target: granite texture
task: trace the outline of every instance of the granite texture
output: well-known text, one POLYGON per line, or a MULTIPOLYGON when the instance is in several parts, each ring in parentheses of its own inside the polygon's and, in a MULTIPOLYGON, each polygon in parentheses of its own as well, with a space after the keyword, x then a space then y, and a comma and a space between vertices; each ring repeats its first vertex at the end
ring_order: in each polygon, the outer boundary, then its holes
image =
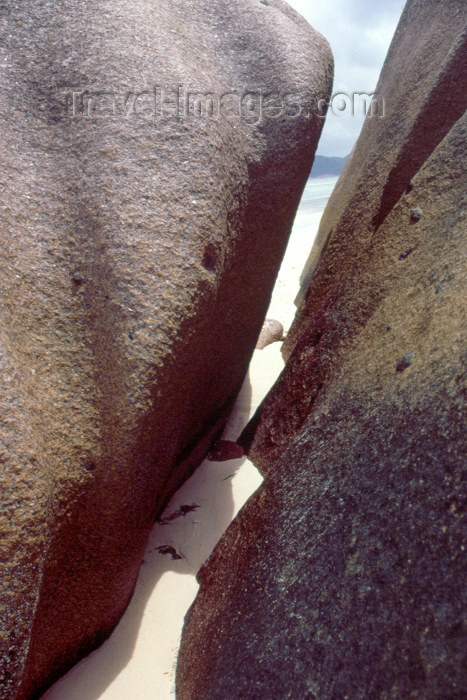
POLYGON ((465 698, 467 686, 463 671, 465 594, 463 583, 465 532, 463 476, 465 460, 465 158, 466 116, 461 65, 465 65, 461 2, 408 0, 378 86, 402 112, 389 112, 386 120, 368 121, 323 220, 333 223, 325 246, 318 240, 317 265, 286 346, 287 366, 240 441, 265 474, 266 480, 237 517, 199 575, 201 590, 187 617, 177 674, 177 696, 180 700, 238 698, 349 700, 416 698, 433 700, 465 698), (440 110, 427 108, 434 93, 450 104, 440 126, 440 110), (411 123, 423 123, 423 134, 408 127, 402 151, 400 130, 411 123), (399 152, 412 154, 411 164, 402 159, 394 171, 399 152))
POLYGON ((2 32, 0 94, 2 169, 0 176, 0 294, 0 367, 2 496, 1 681, 1 698, 27 698, 35 695, 112 632, 131 596, 149 531, 172 493, 203 458, 223 423, 241 385, 268 305, 270 294, 322 127, 313 106, 332 89, 332 58, 327 42, 282 1, 224 0, 83 2, 34 0, 20 4, 5 0, 0 9, 2 32), (259 115, 259 91, 286 99, 279 114, 272 97, 259 115), (220 114, 199 93, 225 96, 220 114))

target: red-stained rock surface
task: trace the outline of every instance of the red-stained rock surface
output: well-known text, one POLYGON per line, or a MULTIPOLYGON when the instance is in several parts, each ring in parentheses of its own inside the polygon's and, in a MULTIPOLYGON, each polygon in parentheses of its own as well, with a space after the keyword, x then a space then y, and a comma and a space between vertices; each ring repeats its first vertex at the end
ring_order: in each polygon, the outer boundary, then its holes
POLYGON ((0 682, 3 699, 31 697, 109 634, 124 611, 132 592, 150 528, 173 492, 201 461, 220 430, 243 380, 269 302, 270 294, 323 124, 313 113, 319 100, 330 95, 333 62, 327 42, 282 1, 235 0, 172 2, 59 2, 5 0, 0 9, 2 27, 0 232, 0 377, 3 576, 0 603, 2 629, 0 682), (266 101, 261 115, 259 91, 297 102, 301 111, 287 102, 279 115, 266 101), (223 113, 209 112, 209 94, 223 100, 223 113))
POLYGON ((302 306, 285 344, 287 366, 240 442, 266 475, 265 482, 233 523, 200 575, 201 591, 187 618, 178 668, 177 691, 178 700, 238 698, 309 699, 460 698, 467 692, 462 662, 464 644, 463 523, 462 467, 465 453, 465 431, 462 354, 465 350, 465 65, 465 3, 453 0, 408 0, 377 89, 386 99, 386 118, 368 120, 324 216, 320 237, 311 258, 302 306))

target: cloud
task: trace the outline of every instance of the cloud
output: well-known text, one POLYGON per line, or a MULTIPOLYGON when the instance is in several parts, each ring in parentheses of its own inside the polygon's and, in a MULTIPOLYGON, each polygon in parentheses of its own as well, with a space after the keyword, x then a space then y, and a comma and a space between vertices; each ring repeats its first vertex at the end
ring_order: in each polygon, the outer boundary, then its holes
MULTIPOLYGON (((406 0, 288 0, 289 4, 306 18, 314 28, 326 37, 330 44, 334 54, 335 70, 334 92, 361 93, 371 93, 375 91, 381 69, 406 0)), ((328 117, 318 149, 319 154, 344 156, 350 152, 360 132, 363 122, 363 117, 352 117, 346 118, 335 116, 331 113, 328 117)))

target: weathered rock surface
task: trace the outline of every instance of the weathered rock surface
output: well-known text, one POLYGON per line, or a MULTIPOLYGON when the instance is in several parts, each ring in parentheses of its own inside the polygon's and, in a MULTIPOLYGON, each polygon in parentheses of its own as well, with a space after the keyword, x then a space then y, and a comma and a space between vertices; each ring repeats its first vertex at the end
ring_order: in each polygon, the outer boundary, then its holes
MULTIPOLYGON (((326 208, 315 243, 303 272, 301 299, 308 291, 310 281, 325 247, 345 235, 347 239, 345 251, 342 242, 340 259, 334 261, 333 272, 346 254, 364 236, 376 231, 409 185, 410 181, 466 108, 466 102, 459 93, 459 87, 466 81, 465 4, 460 0, 423 3, 419 0, 406 5, 404 22, 399 25, 383 69, 376 93, 385 101, 385 117, 367 119, 356 151, 352 153, 345 167, 345 177, 341 177, 326 208), (416 30, 411 34, 405 30, 409 23, 416 30), (439 29, 435 33, 432 29, 433 25, 439 29), (403 76, 404 86, 399 85, 403 76)), ((291 333, 289 343, 294 341, 291 333)))
POLYGON ((0 111, 2 115, 1 229, 0 322, 1 385, 2 539, 4 570, 0 606, 2 621, 1 682, 3 698, 28 698, 109 634, 129 601, 150 527, 170 495, 206 453, 240 387, 269 302, 271 290, 323 123, 311 115, 318 100, 330 92, 333 62, 326 41, 282 1, 224 0, 175 3, 141 1, 104 3, 34 0, 21 4, 6 0, 0 10, 3 36, 0 111), (213 114, 198 112, 204 106, 192 93, 212 93, 213 114), (278 114, 277 101, 264 99, 261 120, 259 90, 285 99, 278 114), (219 115, 215 100, 226 92, 219 115))
POLYGON ((250 456, 266 473, 266 481, 233 523, 200 574, 201 591, 187 618, 178 670, 177 698, 230 698, 356 698, 462 698, 467 691, 462 670, 463 620, 462 458, 465 446, 462 391, 462 330, 465 326, 462 246, 465 233, 465 121, 460 63, 461 2, 408 1, 378 87, 387 98, 388 117, 366 125, 327 216, 336 219, 288 345, 288 364, 243 442, 250 442, 250 456), (431 149, 402 176, 397 191, 385 187, 393 170, 364 171, 365 163, 392 162, 389 155, 405 117, 396 110, 416 99, 412 109, 425 110, 426 96, 438 91, 440 83, 451 88, 443 138, 432 141, 440 123, 437 109, 423 123, 431 149), (370 211, 363 222, 353 216, 354 205, 364 214, 366 197, 370 211))
POLYGON ((273 319, 266 319, 262 328, 256 344, 256 349, 263 349, 272 343, 280 341, 283 339, 284 331, 284 327, 280 322, 273 319))

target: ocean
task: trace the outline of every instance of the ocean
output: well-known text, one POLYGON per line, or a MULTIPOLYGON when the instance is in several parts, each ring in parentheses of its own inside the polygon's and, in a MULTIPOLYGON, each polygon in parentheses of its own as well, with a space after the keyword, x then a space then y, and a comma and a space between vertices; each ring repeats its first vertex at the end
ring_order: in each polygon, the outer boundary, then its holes
POLYGON ((331 177, 310 178, 307 182, 295 220, 292 232, 291 241, 300 229, 304 236, 304 240, 310 240, 308 252, 304 253, 306 259, 311 249, 312 242, 317 230, 317 226, 331 194, 338 180, 338 176, 329 176, 331 177), (307 239, 306 232, 314 236, 311 238, 307 239))
POLYGON ((300 209, 306 210, 323 211, 332 192, 337 182, 338 178, 337 176, 331 176, 325 177, 310 178, 307 183, 301 202, 300 209))

